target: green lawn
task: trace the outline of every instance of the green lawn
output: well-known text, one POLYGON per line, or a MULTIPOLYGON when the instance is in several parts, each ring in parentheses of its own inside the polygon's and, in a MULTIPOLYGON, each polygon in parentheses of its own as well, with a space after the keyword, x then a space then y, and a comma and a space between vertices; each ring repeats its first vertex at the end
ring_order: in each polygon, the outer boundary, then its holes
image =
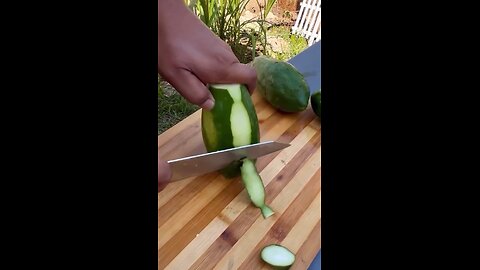
POLYGON ((269 39, 271 44, 275 39, 283 41, 277 48, 270 47, 268 50, 268 55, 279 60, 286 61, 298 54, 302 51, 307 48, 308 44, 306 39, 298 35, 290 33, 290 26, 277 26, 270 29, 267 33, 267 42, 269 39))
POLYGON ((168 83, 164 82, 160 82, 160 85, 158 93, 158 135, 159 135, 199 109, 199 107, 188 102, 172 87, 168 83))

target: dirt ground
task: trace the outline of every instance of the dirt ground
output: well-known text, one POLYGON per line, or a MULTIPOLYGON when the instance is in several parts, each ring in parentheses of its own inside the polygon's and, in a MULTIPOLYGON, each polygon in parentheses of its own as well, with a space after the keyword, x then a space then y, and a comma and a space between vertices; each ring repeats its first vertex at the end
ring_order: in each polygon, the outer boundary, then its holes
MULTIPOLYGON (((276 0, 276 1, 273 8, 275 13, 276 12, 277 12, 277 16, 286 11, 294 12, 299 10, 300 4, 300 0, 276 0)), ((258 11, 259 7, 257 3, 257 0, 250 0, 246 7, 246 9, 252 12, 254 12, 258 11)), ((265 4, 265 0, 258 0, 258 1, 263 7, 265 4)))
MULTIPOLYGON (((271 11, 267 17, 267 21, 275 25, 293 25, 297 16, 300 4, 300 0, 277 0, 273 6, 271 11)), ((257 4, 257 0, 250 0, 246 7, 243 17, 248 18, 252 18, 258 16, 260 9, 259 5, 257 4)), ((258 0, 258 1, 262 7, 265 5, 265 0, 258 0)))

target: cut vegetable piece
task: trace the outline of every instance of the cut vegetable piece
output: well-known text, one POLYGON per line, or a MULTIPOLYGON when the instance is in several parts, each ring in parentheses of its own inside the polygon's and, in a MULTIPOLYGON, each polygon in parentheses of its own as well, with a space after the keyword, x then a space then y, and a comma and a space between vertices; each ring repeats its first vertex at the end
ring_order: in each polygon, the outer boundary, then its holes
POLYGON ((243 159, 242 162, 241 171, 242 179, 250 199, 254 205, 260 209, 263 217, 267 218, 275 213, 269 206, 265 204, 265 190, 263 182, 256 169, 255 164, 251 160, 247 159, 243 159))
POLYGON ((295 255, 289 250, 287 248, 277 244, 273 244, 267 246, 262 249, 261 253, 261 257, 263 261, 272 266, 278 269, 288 269, 295 261, 295 255))

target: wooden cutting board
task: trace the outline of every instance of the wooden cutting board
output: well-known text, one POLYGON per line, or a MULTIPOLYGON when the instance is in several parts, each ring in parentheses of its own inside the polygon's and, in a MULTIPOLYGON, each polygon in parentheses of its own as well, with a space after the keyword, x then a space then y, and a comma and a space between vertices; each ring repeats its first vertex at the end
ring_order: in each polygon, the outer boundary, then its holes
MULTIPOLYGON (((309 106, 304 112, 292 114, 283 113, 276 110, 263 100, 256 91, 252 96, 259 120, 261 141, 274 140, 292 145, 282 150, 257 159, 257 168, 266 188, 266 201, 277 214, 265 219, 261 216, 260 211, 251 204, 240 177, 227 179, 215 172, 201 176, 171 183, 158 194, 158 269, 174 269, 178 270, 191 269, 271 269, 261 261, 259 256, 261 248, 268 244, 276 243, 284 245, 296 254, 296 261, 291 269, 307 269, 320 248, 320 201, 321 197, 320 172, 321 127, 320 122, 309 106)), ((159 150, 164 160, 168 160, 206 152, 201 136, 201 111, 199 110, 165 132, 158 137, 159 150)))

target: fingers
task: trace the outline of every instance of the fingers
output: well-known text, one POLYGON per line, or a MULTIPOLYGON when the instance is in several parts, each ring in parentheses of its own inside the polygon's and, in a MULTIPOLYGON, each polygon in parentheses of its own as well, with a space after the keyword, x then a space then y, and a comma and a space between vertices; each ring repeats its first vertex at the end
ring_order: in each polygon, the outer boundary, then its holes
POLYGON ((246 64, 238 63, 233 63, 228 69, 227 75, 224 83, 239 83, 247 85, 248 91, 252 94, 256 87, 256 82, 257 76, 254 68, 246 64))
POLYGON ((169 165, 164 161, 160 159, 160 155, 159 154, 158 161, 158 192, 160 192, 168 183, 171 177, 171 171, 169 165))
POLYGON ((205 85, 193 74, 189 71, 184 69, 179 69, 174 76, 170 77, 170 82, 175 89, 186 99, 190 102, 199 106, 204 109, 210 110, 214 105, 214 99, 213 97, 205 85))
POLYGON ((158 192, 162 191, 167 185, 169 183, 158 183, 158 192))

